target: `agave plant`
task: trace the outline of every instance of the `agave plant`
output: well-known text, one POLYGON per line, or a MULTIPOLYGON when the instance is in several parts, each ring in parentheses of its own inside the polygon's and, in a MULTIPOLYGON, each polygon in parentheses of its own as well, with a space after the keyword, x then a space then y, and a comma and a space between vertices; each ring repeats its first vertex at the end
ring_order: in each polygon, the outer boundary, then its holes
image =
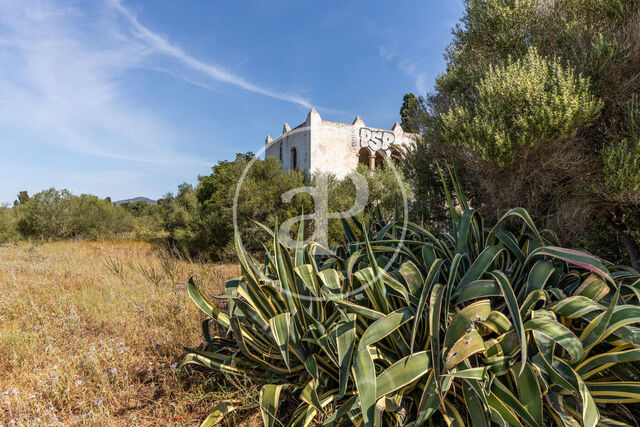
MULTIPOLYGON (((285 424, 303 427, 315 423, 330 425, 479 425, 539 426, 554 424, 564 426, 624 425, 635 422, 632 404, 640 401, 640 328, 632 325, 640 321, 640 274, 628 267, 612 265, 588 253, 560 247, 557 237, 548 230, 539 231, 525 210, 517 208, 506 213, 492 228, 485 227, 481 216, 470 207, 457 181, 453 178, 456 200, 445 186, 452 222, 452 233, 433 234, 415 224, 378 219, 367 226, 355 220, 343 220, 347 244, 323 255, 316 244, 301 245, 289 251, 278 240, 278 232, 272 232, 272 244, 262 264, 237 248, 243 276, 226 282, 228 309, 223 312, 200 292, 193 280, 188 283, 191 298, 209 317, 203 322, 204 350, 189 350, 182 364, 199 364, 232 375, 250 375, 264 382, 259 398, 264 425, 285 424), (279 401, 284 398, 299 405, 285 422, 278 415, 279 401), (514 220, 522 225, 520 233, 512 232, 514 220)), ((211 426, 234 408, 222 401, 204 424, 211 426)))

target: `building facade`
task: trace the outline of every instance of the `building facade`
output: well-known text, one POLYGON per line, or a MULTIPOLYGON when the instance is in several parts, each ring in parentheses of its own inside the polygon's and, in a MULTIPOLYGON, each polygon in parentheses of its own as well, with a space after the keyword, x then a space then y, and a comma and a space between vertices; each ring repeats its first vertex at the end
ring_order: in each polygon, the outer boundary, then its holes
POLYGON ((395 160, 402 157, 402 148, 407 148, 417 141, 418 135, 404 132, 397 122, 390 130, 367 127, 360 117, 356 117, 352 124, 341 123, 323 120, 314 108, 308 114, 305 122, 292 129, 287 123, 283 124, 283 134, 273 140, 269 135, 266 139, 265 157, 274 156, 282 162, 286 170, 297 169, 304 171, 307 176, 317 173, 329 173, 341 178, 356 170, 359 164, 364 164, 371 170, 384 166, 386 156, 395 160))

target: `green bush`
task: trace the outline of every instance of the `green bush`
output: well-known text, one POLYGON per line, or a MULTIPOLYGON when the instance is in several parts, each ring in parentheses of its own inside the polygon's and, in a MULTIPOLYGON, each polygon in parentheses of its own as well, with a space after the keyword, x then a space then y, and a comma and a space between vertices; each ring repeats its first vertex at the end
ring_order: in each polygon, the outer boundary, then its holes
POLYGON ((120 207, 113 204, 96 196, 83 194, 75 198, 75 210, 73 214, 72 229, 72 237, 80 237, 92 240, 117 237, 124 235, 132 231, 134 222, 132 216, 120 207))
MULTIPOLYGON (((233 376, 248 376, 264 384, 259 397, 264 425, 274 426, 276 418, 289 425, 306 426, 315 421, 336 425, 492 425, 621 425, 635 422, 629 404, 640 402, 640 329, 633 325, 640 322, 640 274, 628 267, 612 265, 585 252, 559 247, 555 234, 547 230, 539 231, 524 209, 511 209, 492 228, 486 228, 479 213, 471 209, 456 184, 457 200, 448 199, 449 206, 460 206, 462 214, 451 208, 452 232, 435 235, 412 223, 406 224, 408 234, 403 244, 397 241, 404 224, 377 220, 367 226, 358 221, 344 223, 348 244, 332 255, 318 255, 316 243, 290 250, 281 245, 275 232, 263 265, 238 249, 243 276, 226 282, 228 309, 221 311, 200 292, 192 279, 188 287, 191 298, 208 317, 203 323, 204 349, 190 350, 182 363, 204 366, 233 376), (279 411, 281 399, 293 404, 293 413, 283 414, 287 406, 279 411), (519 233, 506 226, 516 218, 522 222, 519 233)), ((233 409, 233 402, 220 402, 205 424, 212 425, 233 409)))
POLYGON ((613 198, 625 198, 630 196, 634 197, 636 202, 640 202, 640 143, 628 143, 626 139, 616 143, 612 143, 604 146, 601 153, 603 158, 605 179, 604 180, 605 194, 613 198))
POLYGON ((442 138, 450 144, 469 149, 484 159, 503 166, 513 158, 514 153, 523 148, 554 139, 571 137, 582 127, 590 124, 598 117, 603 104, 591 94, 588 79, 580 75, 576 76, 573 70, 564 66, 556 59, 548 59, 540 56, 535 48, 531 48, 522 59, 508 61, 503 65, 490 66, 487 72, 474 87, 474 95, 471 102, 456 102, 448 112, 442 115, 442 138))
POLYGON ((237 216, 239 229, 249 251, 253 252, 263 250, 256 236, 264 232, 262 228, 252 221, 258 221, 273 227, 277 221, 297 215, 304 210, 310 212, 310 197, 297 196, 289 203, 284 203, 280 197, 287 191, 304 185, 304 175, 300 170, 285 171, 280 161, 272 157, 265 159, 255 159, 253 153, 237 154, 235 161, 221 161, 212 168, 212 174, 200 177, 192 200, 187 204, 183 203, 185 215, 183 217, 186 221, 181 227, 168 230, 173 233, 177 241, 192 254, 214 259, 225 259, 233 256, 233 239, 234 233, 233 210, 236 188, 245 169, 253 161, 244 178, 237 199, 237 216), (183 235, 177 235, 178 228, 183 235))
MULTIPOLYGON (((359 165, 356 171, 367 181, 368 199, 367 207, 355 217, 362 222, 366 215, 372 214, 369 208, 375 206, 376 213, 389 220, 394 218, 396 214, 400 216, 404 215, 403 201, 406 196, 408 202, 412 199, 413 189, 407 184, 404 176, 399 167, 395 170, 389 167, 376 169, 370 172, 366 165, 359 165)), ((351 179, 347 176, 341 180, 334 177, 329 177, 328 193, 329 211, 334 213, 347 211, 353 206, 356 198, 356 189, 351 179)), ((332 245, 347 244, 340 221, 329 222, 329 241, 332 245)), ((312 180, 311 185, 316 185, 312 180)))
POLYGON ((6 243, 4 242, 14 241, 19 239, 19 234, 17 230, 17 226, 14 211, 5 205, 0 205, 0 243, 6 243))
POLYGON ((133 227, 133 217, 125 209, 92 195, 85 195, 75 196, 65 189, 61 190, 50 188, 25 199, 16 205, 12 210, 17 220, 17 229, 24 238, 32 238, 49 240, 75 238, 96 239, 117 237, 131 231, 133 227))

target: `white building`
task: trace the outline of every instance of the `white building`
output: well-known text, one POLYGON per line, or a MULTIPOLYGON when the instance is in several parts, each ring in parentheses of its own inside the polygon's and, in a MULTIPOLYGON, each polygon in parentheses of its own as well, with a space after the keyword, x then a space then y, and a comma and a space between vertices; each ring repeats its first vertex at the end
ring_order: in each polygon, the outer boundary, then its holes
POLYGON ((308 176, 315 173, 331 173, 340 179, 356 169, 359 163, 367 165, 372 170, 378 167, 384 167, 384 157, 398 158, 402 155, 394 147, 405 147, 416 142, 418 134, 404 133, 402 128, 397 122, 390 130, 368 127, 359 116, 350 124, 322 120, 317 111, 313 109, 308 113, 306 121, 293 129, 285 122, 282 135, 273 140, 269 135, 266 139, 265 157, 273 156, 280 160, 286 169, 300 169, 308 176))

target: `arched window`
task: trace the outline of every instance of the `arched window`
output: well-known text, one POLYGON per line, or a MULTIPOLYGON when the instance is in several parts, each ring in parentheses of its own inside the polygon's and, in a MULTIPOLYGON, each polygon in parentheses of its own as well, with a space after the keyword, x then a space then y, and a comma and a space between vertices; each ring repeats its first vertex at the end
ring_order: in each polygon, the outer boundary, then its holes
POLYGON ((375 169, 384 169, 386 160, 384 159, 388 156, 386 152, 382 150, 378 150, 375 154, 375 169))
POLYGON ((369 163, 370 151, 368 148, 364 147, 359 150, 358 157, 358 163, 366 166, 369 167, 369 163))
POLYGON ((279 159, 282 163, 283 160, 282 149, 282 144, 280 141, 279 146, 279 159))
POLYGON ((297 169, 297 151, 295 147, 291 148, 291 169, 297 169))

